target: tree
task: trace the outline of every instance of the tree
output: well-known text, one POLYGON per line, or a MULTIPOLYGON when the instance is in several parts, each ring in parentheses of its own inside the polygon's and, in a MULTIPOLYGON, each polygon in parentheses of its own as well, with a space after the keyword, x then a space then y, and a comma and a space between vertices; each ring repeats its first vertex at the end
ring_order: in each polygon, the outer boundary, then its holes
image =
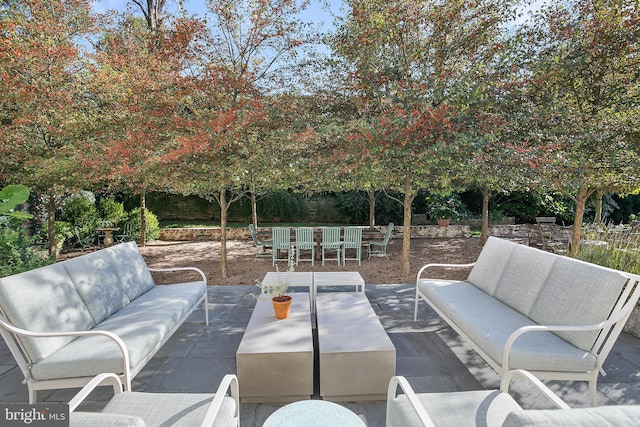
POLYGON ((42 192, 48 192, 48 235, 50 256, 55 256, 56 247, 54 227, 55 213, 59 196, 72 188, 79 188, 85 179, 76 166, 75 156, 77 143, 86 137, 87 131, 84 127, 90 107, 86 95, 86 75, 79 42, 93 33, 94 25, 88 1, 82 0, 68 0, 53 2, 45 2, 26 0, 13 0, 4 3, 0 10, 0 102, 2 119, 0 127, 0 161, 5 179, 9 177, 42 192))
POLYGON ((92 69, 92 93, 96 109, 101 112, 96 121, 96 131, 92 140, 85 145, 83 157, 87 175, 94 182, 115 190, 126 189, 140 194, 142 236, 140 244, 144 246, 145 227, 145 193, 149 191, 167 188, 165 166, 162 162, 164 153, 175 146, 175 138, 182 133, 190 91, 190 75, 186 72, 192 63, 197 38, 201 27, 197 22, 189 20, 177 20, 175 26, 160 33, 149 30, 140 19, 128 15, 114 27, 104 32, 93 57, 95 65, 92 69))
POLYGON ((470 71, 485 59, 502 22, 510 16, 509 1, 470 2, 458 1, 433 2, 416 0, 400 2, 384 2, 376 0, 353 0, 348 2, 350 13, 332 37, 332 46, 337 54, 350 64, 350 88, 360 101, 360 109, 365 125, 362 134, 370 146, 368 162, 379 163, 381 172, 390 189, 399 190, 404 196, 404 220, 402 274, 409 275, 411 204, 419 189, 427 187, 434 191, 444 191, 452 189, 454 182, 449 174, 450 167, 465 154, 455 146, 455 132, 460 125, 460 106, 456 102, 460 91, 464 90, 470 71))
POLYGON ((274 140, 271 126, 268 121, 270 101, 268 95, 282 90, 293 77, 298 53, 311 40, 305 33, 305 26, 297 16, 308 4, 308 0, 272 0, 263 2, 226 0, 208 2, 212 26, 207 60, 200 68, 195 82, 192 102, 188 105, 191 120, 188 131, 178 140, 179 146, 168 157, 182 166, 173 172, 186 179, 179 179, 176 190, 186 194, 195 194, 218 201, 221 211, 221 270, 223 278, 227 276, 226 239, 226 219, 229 205, 244 195, 248 187, 256 188, 256 177, 270 173, 282 150, 273 149, 284 142, 274 140))
POLYGON ((635 171, 638 159, 637 138, 629 128, 630 118, 637 114, 638 106, 640 66, 640 12, 634 0, 618 0, 612 1, 590 0, 565 2, 548 6, 535 15, 532 23, 522 30, 522 66, 533 114, 528 117, 528 127, 533 130, 528 139, 530 164, 541 176, 541 185, 556 189, 571 198, 576 205, 571 244, 572 251, 578 250, 585 205, 589 197, 598 191, 627 190, 638 187, 635 171))

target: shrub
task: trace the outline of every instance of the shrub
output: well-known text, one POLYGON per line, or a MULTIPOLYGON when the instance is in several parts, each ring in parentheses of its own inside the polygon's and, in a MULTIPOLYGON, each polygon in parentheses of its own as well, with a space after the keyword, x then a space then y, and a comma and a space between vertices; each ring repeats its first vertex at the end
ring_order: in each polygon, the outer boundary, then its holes
MULTIPOLYGON (((145 237, 147 241, 155 240, 160 236, 160 229, 157 216, 147 209, 145 212, 146 230, 145 237)), ((126 217, 125 222, 132 222, 132 234, 135 241, 140 241, 141 231, 141 221, 140 208, 136 208, 129 212, 126 217)))
POLYGON ((124 208, 123 203, 116 202, 112 199, 102 198, 97 206, 97 210, 100 220, 109 222, 114 225, 117 225, 121 223, 126 214, 124 208))
POLYGON ((640 246, 640 239, 633 234, 616 235, 616 233, 606 232, 596 238, 600 241, 608 243, 606 244, 586 245, 584 244, 580 245, 578 252, 572 256, 578 259, 596 264, 618 270, 634 274, 640 274, 640 253, 638 249, 640 246))
POLYGON ((0 224, 0 277, 11 275, 30 270, 54 262, 49 259, 47 251, 34 246, 31 240, 27 236, 24 228, 21 224, 7 221, 0 224))
POLYGON ((73 227, 77 227, 86 232, 94 229, 98 220, 98 212, 95 205, 95 198, 92 200, 85 196, 85 192, 81 192, 76 195, 72 196, 66 201, 62 211, 62 220, 70 223, 73 227))

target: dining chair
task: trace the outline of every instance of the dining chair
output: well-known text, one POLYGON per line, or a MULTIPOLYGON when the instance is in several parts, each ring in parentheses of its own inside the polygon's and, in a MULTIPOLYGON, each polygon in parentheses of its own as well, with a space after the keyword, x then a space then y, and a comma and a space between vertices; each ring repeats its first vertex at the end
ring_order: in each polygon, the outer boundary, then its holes
POLYGON ((297 266, 301 260, 306 261, 311 261, 311 265, 314 266, 315 250, 315 246, 313 228, 311 227, 300 227, 295 229, 295 243, 296 263, 297 266), (303 250, 310 251, 311 255, 311 259, 301 259, 300 255, 303 250))
POLYGON ((272 248, 272 240, 260 240, 257 235, 257 233, 253 225, 254 224, 249 224, 248 228, 249 228, 253 242, 256 248, 256 258, 261 257, 272 257, 272 250, 267 250, 272 248))
POLYGON ((288 265, 293 264, 293 252, 291 242, 290 228, 277 227, 272 228, 272 265, 275 265, 279 261, 287 261, 288 265), (285 259, 281 256, 283 251, 287 251, 287 256, 285 259))
POLYGON ((342 247, 342 253, 343 265, 346 265, 346 261, 351 260, 358 261, 358 265, 361 265, 361 258, 362 236, 362 228, 358 227, 345 227, 344 234, 344 239, 342 247), (355 249, 355 254, 353 258, 347 258, 347 249, 355 249))
POLYGON ((384 237, 382 241, 377 240, 367 241, 368 257, 369 260, 373 256, 384 257, 389 259, 387 253, 386 249, 390 238, 391 233, 394 227, 394 223, 389 223, 384 237))
POLYGON ((337 260, 339 266, 340 262, 341 253, 340 249, 341 245, 340 240, 340 234, 341 230, 340 227, 322 227, 322 239, 321 243, 322 259, 322 265, 325 266, 325 260, 337 260), (336 258, 328 258, 324 251, 331 251, 336 250, 336 258))

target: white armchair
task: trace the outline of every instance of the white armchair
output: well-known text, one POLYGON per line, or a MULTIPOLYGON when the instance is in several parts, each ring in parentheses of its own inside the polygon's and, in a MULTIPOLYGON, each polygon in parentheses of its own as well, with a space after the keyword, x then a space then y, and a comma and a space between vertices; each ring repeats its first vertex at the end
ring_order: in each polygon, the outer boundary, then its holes
POLYGON ((123 392, 121 383, 117 375, 110 373, 104 373, 96 376, 71 399, 69 406, 71 427, 105 427, 110 426, 157 427, 163 426, 184 427, 239 427, 239 390, 236 375, 225 375, 215 394, 167 393, 123 392), (78 407, 96 387, 102 385, 112 385, 115 394, 101 412, 76 412, 78 407))
POLYGON ((507 393, 496 390, 481 390, 445 393, 415 393, 406 379, 398 376, 392 378, 388 387, 386 427, 393 427, 467 427, 474 426, 493 427, 538 426, 625 427, 637 426, 640 415, 640 406, 607 406, 591 408, 572 409, 538 379, 525 370, 513 370, 508 373, 508 377, 518 376, 526 378, 552 402, 559 409, 549 410, 525 410, 507 393), (403 394, 397 394, 398 387, 402 390, 403 394))

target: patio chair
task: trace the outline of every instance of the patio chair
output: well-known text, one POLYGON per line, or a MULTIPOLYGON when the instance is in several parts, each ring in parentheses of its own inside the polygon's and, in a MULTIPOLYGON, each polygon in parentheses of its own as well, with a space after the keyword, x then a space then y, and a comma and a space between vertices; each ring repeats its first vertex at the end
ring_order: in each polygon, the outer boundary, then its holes
POLYGON ((134 239, 133 234, 133 226, 134 228, 133 222, 129 221, 123 225, 122 229, 122 233, 116 235, 115 237, 117 242, 120 243, 126 242, 135 240, 134 239))
POLYGON ((343 254, 342 258, 343 260, 343 265, 346 265, 346 260, 351 260, 358 261, 358 265, 361 265, 361 258, 362 236, 362 228, 358 227, 345 227, 344 236, 343 246, 342 250, 343 254), (347 258, 347 249, 355 249, 355 254, 353 258, 347 258))
POLYGON ((340 234, 340 227, 322 227, 322 242, 321 240, 322 263, 323 267, 325 264, 325 260, 337 260, 339 266, 340 264, 341 249, 340 234), (325 251, 333 251, 334 249, 336 252, 336 258, 329 258, 325 253, 325 251))
POLYGON ((372 256, 384 257, 389 259, 386 250, 394 224, 390 222, 384 237, 382 241, 367 241, 368 259, 372 256))
POLYGON ((236 375, 225 375, 215 394, 125 392, 116 374, 106 373, 95 377, 74 396, 69 403, 70 419, 70 427, 111 427, 115 426, 154 427, 168 426, 179 427, 190 427, 195 426, 208 427, 212 426, 239 427, 239 390, 236 375), (111 385, 115 395, 100 412, 77 412, 77 408, 98 385, 111 385), (228 389, 231 396, 225 395, 228 389))
POLYGON ((386 427, 414 427, 418 426, 439 427, 478 426, 488 427, 509 426, 568 426, 629 427, 637 425, 640 414, 640 406, 608 406, 572 409, 539 380, 526 370, 509 371, 511 376, 519 376, 527 379, 558 409, 546 410, 530 409, 524 410, 509 394, 495 390, 481 390, 445 393, 424 393, 416 394, 406 379, 398 376, 392 378, 389 384, 387 399, 387 412, 386 427), (396 396, 398 385, 404 393, 396 396))
POLYGON ((272 257, 272 250, 267 250, 272 248, 272 240, 260 240, 257 235, 257 233, 252 223, 248 225, 252 238, 253 242, 256 247, 256 258, 263 257, 272 257))
POLYGON ((272 233, 272 265, 274 265, 279 261, 287 261, 288 265, 291 265, 293 262, 293 251, 291 243, 290 230, 289 228, 273 228, 272 233), (280 257, 283 251, 287 251, 287 258, 280 257))
POLYGON ((81 248, 81 252, 84 252, 85 250, 92 249, 96 246, 95 243, 93 236, 89 235, 85 235, 84 237, 82 233, 77 226, 76 228, 75 226, 74 233, 77 240, 77 241, 81 248))
POLYGON ((300 227, 295 229, 295 243, 296 263, 297 266, 301 260, 306 261, 311 261, 311 265, 314 266, 315 250, 314 233, 312 227, 300 227), (305 259, 300 257, 301 253, 304 250, 310 251, 311 256, 310 259, 305 259))

